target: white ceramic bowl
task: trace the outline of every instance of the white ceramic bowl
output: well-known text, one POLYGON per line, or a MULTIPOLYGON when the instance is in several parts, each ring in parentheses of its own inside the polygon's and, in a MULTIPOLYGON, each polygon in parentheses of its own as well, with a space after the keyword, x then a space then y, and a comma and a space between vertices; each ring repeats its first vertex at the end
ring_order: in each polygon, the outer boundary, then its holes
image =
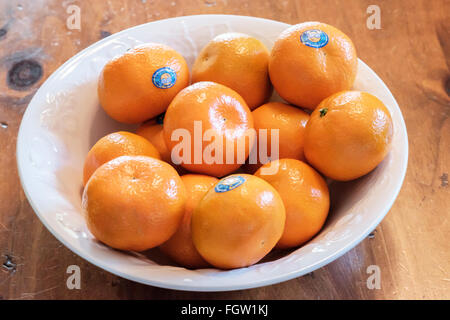
POLYGON ((121 129, 135 129, 116 122, 109 118, 99 106, 96 89, 99 72, 108 60, 132 47, 145 42, 160 42, 170 45, 184 55, 190 66, 201 48, 217 34, 230 31, 242 32, 255 36, 270 49, 279 33, 290 26, 280 22, 251 17, 224 15, 199 15, 161 20, 133 27, 106 38, 83 50, 65 63, 47 79, 32 99, 23 117, 17 141, 17 159, 20 178, 26 195, 37 215, 50 232, 67 247, 80 256, 103 269, 122 277, 153 286, 192 291, 221 291, 242 289, 263 286, 291 279, 308 273, 333 261, 355 246, 377 226, 391 207, 401 187, 407 166, 408 150, 407 134, 401 112, 393 96, 383 82, 367 65, 360 60, 355 88, 372 93, 383 101, 392 114, 395 130, 392 150, 386 159, 369 175, 350 183, 332 183, 331 188, 334 199, 327 223, 319 235, 303 247, 280 256, 272 255, 254 266, 228 271, 212 269, 190 270, 173 265, 155 252, 145 254, 127 253, 114 250, 96 241, 87 229, 81 213, 82 168, 85 157, 90 147, 103 135, 121 129))

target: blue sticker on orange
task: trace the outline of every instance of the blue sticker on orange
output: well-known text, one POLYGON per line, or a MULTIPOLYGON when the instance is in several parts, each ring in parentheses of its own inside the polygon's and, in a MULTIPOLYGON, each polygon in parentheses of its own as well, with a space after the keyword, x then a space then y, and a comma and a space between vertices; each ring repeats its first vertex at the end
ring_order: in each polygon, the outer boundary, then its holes
POLYGON ((245 178, 241 176, 237 175, 233 175, 225 178, 218 182, 215 187, 215 192, 220 193, 226 192, 234 189, 240 186, 241 185, 245 182, 245 178))
POLYGON ((175 84, 177 77, 176 72, 175 74, 174 70, 169 67, 162 67, 164 68, 160 68, 153 73, 152 80, 153 84, 157 87, 162 89, 166 89, 171 87, 175 84))
POLYGON ((324 31, 316 29, 312 29, 303 32, 300 37, 301 42, 306 45, 313 48, 321 48, 328 44, 329 38, 328 36, 324 31))

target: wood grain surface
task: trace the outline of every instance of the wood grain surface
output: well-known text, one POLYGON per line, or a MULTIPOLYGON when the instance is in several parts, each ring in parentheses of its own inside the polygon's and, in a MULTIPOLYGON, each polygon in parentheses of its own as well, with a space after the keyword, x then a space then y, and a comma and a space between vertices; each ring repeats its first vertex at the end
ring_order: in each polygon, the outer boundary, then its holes
POLYGON ((114 1, 0 0, 0 299, 220 299, 450 299, 450 188, 448 182, 450 170, 450 75, 450 1, 442 0, 385 0, 320 0, 243 1, 237 0, 122 0, 114 1), (388 215, 371 235, 352 250, 334 262, 306 276, 282 283, 257 289, 218 293, 197 293, 166 290, 130 282, 95 267, 74 254, 51 235, 35 215, 24 194, 18 178, 15 154, 16 137, 22 116, 32 96, 47 77, 65 61, 84 48, 104 37, 134 25, 175 16, 213 13, 247 15, 273 19, 292 24, 310 20, 322 21, 338 27, 353 39, 360 57, 385 81, 400 105, 406 122, 410 142, 409 163, 403 188, 388 215), (69 290, 66 286, 68 265, 80 265, 82 279, 81 290, 69 290), (67 9, 72 3, 81 8, 81 30, 70 30, 66 27, 67 9), (377 4, 381 10, 381 29, 368 30, 366 23, 368 5, 377 4), (367 268, 377 264, 381 270, 381 289, 367 289, 367 268))

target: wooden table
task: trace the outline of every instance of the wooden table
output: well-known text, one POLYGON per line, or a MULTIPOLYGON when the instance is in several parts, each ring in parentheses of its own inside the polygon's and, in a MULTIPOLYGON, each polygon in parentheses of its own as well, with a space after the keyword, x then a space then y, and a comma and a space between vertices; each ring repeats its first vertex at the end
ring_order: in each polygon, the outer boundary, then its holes
POLYGON ((24 0, 18 1, 0 0, 0 299, 127 299, 131 298, 166 299, 192 298, 219 299, 450 299, 450 188, 448 183, 450 168, 450 78, 449 74, 450 52, 450 2, 444 0, 350 1, 342 0, 302 1, 178 0, 90 1, 24 0), (51 73, 74 54, 105 36, 135 25, 168 17, 217 13, 258 16, 293 24, 309 20, 317 20, 337 26, 353 39, 360 57, 383 79, 398 101, 406 122, 410 142, 409 165, 404 185, 392 209, 373 234, 341 258, 309 275, 272 286, 243 291, 216 293, 195 293, 166 290, 130 282, 108 273, 90 264, 74 254, 53 237, 40 222, 27 201, 18 178, 15 154, 16 137, 22 116, 33 94, 51 73), (67 290, 67 267, 74 264, 80 266, 82 274, 82 290, 67 290), (67 9, 72 4, 81 7, 81 30, 69 30, 66 25, 67 9), (369 290, 366 285, 368 265, 379 265, 381 270, 381 289, 369 290), (367 9, 372 3, 380 7, 381 29, 370 30, 367 26, 367 9))

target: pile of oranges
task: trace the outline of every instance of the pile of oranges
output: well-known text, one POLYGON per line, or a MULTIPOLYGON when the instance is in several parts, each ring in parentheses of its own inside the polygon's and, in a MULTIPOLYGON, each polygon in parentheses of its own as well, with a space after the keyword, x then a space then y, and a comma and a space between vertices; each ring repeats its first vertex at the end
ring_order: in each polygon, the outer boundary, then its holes
POLYGON ((108 62, 100 74, 98 85, 99 102, 106 113, 119 122, 140 124, 136 132, 114 132, 100 139, 88 153, 84 166, 82 203, 88 228, 97 239, 113 248, 121 250, 144 251, 157 247, 179 265, 189 268, 214 267, 224 269, 245 267, 256 263, 273 250, 299 247, 314 237, 324 225, 330 208, 330 196, 325 177, 343 182, 356 179, 372 171, 388 154, 393 134, 393 123, 389 112, 379 99, 368 93, 351 90, 356 77, 358 62, 355 48, 351 40, 341 31, 324 23, 308 22, 293 26, 281 33, 270 52, 258 39, 242 33, 225 33, 214 38, 201 50, 190 72, 182 55, 167 45, 150 43, 134 48, 108 62), (268 102, 275 90, 284 102, 268 102))

